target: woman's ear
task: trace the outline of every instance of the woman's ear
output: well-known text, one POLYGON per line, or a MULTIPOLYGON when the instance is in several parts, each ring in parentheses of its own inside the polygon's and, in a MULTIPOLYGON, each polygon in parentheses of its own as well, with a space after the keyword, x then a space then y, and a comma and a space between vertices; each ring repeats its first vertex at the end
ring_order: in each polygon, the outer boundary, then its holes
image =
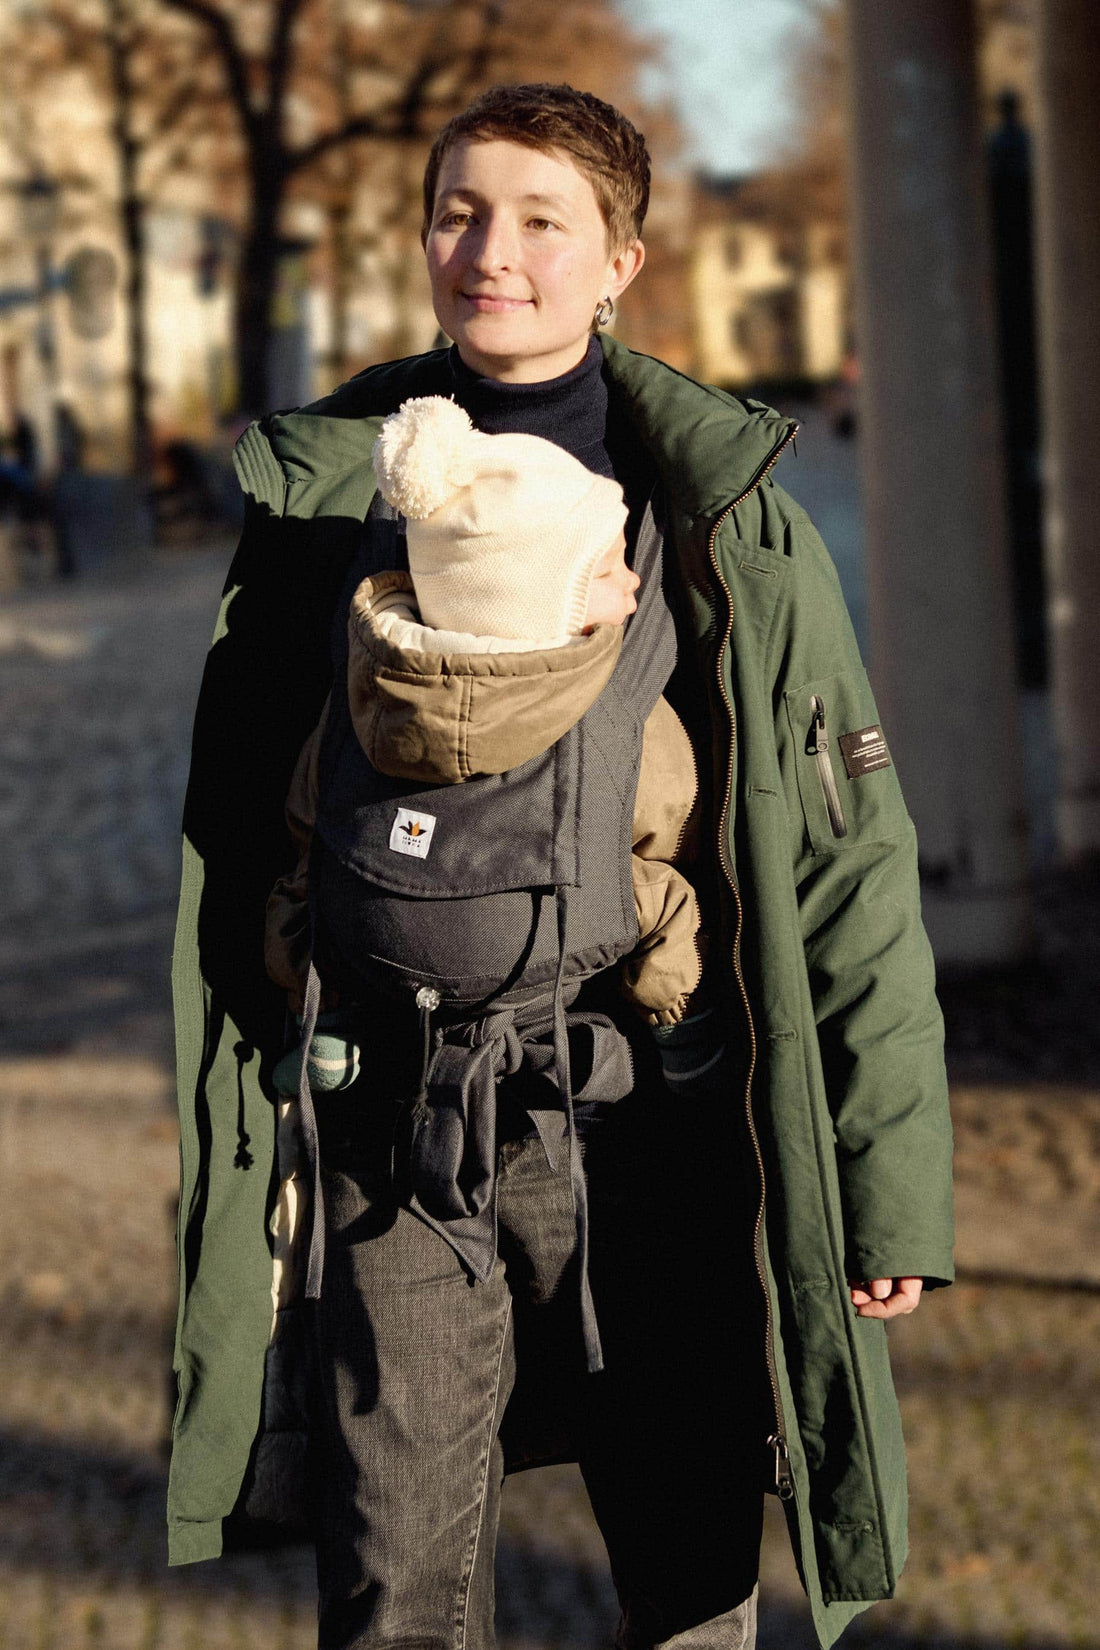
POLYGON ((608 264, 606 286, 612 297, 617 297, 628 287, 644 265, 645 257, 645 248, 641 239, 636 239, 614 255, 608 264))

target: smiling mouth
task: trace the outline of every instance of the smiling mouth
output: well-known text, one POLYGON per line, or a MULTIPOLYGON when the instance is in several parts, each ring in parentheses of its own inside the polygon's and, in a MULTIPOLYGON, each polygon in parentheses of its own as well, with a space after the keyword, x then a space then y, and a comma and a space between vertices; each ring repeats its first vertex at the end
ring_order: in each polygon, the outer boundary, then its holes
POLYGON ((532 300, 503 297, 498 295, 461 293, 461 297, 478 309, 488 312, 498 311, 503 312, 527 306, 532 300))

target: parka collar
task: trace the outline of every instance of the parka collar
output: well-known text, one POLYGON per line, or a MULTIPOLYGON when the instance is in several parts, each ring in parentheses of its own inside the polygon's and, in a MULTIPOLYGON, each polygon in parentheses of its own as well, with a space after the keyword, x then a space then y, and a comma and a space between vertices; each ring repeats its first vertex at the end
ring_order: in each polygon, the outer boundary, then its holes
MULTIPOLYGON (((714 517, 754 485, 792 432, 792 422, 765 405, 700 384, 654 358, 633 351, 614 338, 603 333, 604 371, 610 394, 631 421, 653 459, 671 498, 691 516, 714 517)), ((379 422, 410 396, 451 393, 447 350, 437 350, 365 370, 324 398, 294 412, 272 414, 262 425, 287 481, 342 475, 367 461, 379 422)))
POLYGON ((668 494, 692 516, 714 517, 753 486, 797 426, 761 402, 736 397, 693 380, 656 359, 631 350, 614 338, 601 334, 611 394, 619 401, 655 461, 668 494))

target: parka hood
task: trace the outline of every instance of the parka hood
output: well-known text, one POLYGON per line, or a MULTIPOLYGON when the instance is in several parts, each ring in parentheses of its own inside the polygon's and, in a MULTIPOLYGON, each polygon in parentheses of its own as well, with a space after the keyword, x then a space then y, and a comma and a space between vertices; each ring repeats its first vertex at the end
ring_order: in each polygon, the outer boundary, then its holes
MULTIPOLYGON (((667 493, 690 516, 714 517, 754 485, 798 425, 763 404, 700 384, 655 359, 631 350, 614 337, 600 335, 609 395, 630 420, 656 464, 667 493)), ((380 422, 410 397, 450 393, 448 351, 443 349, 365 370, 327 396, 296 411, 274 414, 245 431, 236 448, 235 465, 245 491, 281 509, 289 485, 345 475, 369 465, 370 453, 380 422)))

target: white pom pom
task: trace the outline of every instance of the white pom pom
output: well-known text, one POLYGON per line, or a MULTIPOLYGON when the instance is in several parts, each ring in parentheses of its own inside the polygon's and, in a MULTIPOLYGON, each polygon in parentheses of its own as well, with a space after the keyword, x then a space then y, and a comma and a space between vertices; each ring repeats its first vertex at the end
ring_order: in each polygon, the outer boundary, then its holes
POLYGON ((467 412, 451 400, 435 396, 408 399, 397 412, 383 422, 371 456, 381 492, 388 502, 410 519, 424 519, 450 500, 456 490, 471 483, 475 472, 477 436, 467 412))

